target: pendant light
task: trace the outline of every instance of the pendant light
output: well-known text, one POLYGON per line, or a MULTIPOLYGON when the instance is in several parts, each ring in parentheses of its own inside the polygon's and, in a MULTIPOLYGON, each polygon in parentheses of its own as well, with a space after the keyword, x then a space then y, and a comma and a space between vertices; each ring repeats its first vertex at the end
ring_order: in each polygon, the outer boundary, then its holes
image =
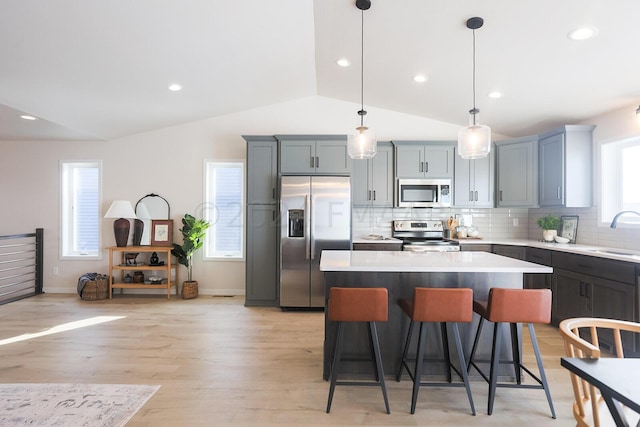
POLYGON ((482 18, 478 17, 474 17, 467 20, 466 26, 473 31, 473 82, 472 86, 473 92, 473 107, 470 111, 469 126, 460 129, 458 135, 458 153, 464 159, 473 159, 486 157, 490 153, 491 145, 491 130, 488 126, 480 125, 478 116, 480 111, 476 107, 476 84, 475 82, 476 66, 475 30, 481 28, 484 22, 482 18))
POLYGON ((640 124, 640 106, 638 106, 638 107, 635 111, 636 119, 638 123, 639 126, 640 124))
POLYGON ((356 127, 355 132, 348 135, 347 148, 349 156, 354 159, 369 159, 375 156, 377 149, 377 144, 374 133, 370 128, 364 126, 363 119, 367 113, 364 109, 364 100, 363 95, 364 89, 364 11, 369 9, 371 5, 370 0, 355 0, 356 7, 361 10, 361 110, 357 111, 360 118, 360 126, 356 127))

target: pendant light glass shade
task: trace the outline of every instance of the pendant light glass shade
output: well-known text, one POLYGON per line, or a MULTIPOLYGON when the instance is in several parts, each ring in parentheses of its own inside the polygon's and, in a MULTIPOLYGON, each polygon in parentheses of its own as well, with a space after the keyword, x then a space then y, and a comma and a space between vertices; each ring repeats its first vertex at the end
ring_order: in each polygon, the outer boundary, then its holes
POLYGON ((484 158, 490 153, 491 145, 491 129, 487 126, 478 124, 477 119, 478 111, 470 110, 470 122, 469 126, 460 129, 458 133, 458 152, 461 158, 466 159, 471 159, 484 158))
POLYGON ((356 128, 355 132, 348 135, 347 148, 349 156, 353 159, 369 159, 375 156, 377 149, 377 144, 373 130, 370 129, 364 126, 360 126, 356 128))
POLYGON ((469 126, 460 129, 458 133, 458 153, 462 159, 471 159, 484 158, 490 153, 491 147, 491 130, 488 126, 480 125, 478 117, 480 111, 476 108, 475 79, 475 66, 476 62, 475 53, 475 30, 482 27, 484 20, 478 16, 467 20, 467 28, 473 30, 473 77, 472 81, 473 95, 473 109, 469 111, 470 115, 469 126))

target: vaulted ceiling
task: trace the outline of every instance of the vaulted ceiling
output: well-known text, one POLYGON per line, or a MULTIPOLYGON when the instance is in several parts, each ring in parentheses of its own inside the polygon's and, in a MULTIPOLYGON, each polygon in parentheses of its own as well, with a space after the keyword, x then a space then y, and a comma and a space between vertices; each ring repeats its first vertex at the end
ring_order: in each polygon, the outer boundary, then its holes
MULTIPOLYGON (((1 0, 0 5, 0 139, 107 139, 315 95, 360 103, 361 14, 353 0, 109 0, 85 0, 19 1, 1 0), (335 60, 345 57, 351 61, 351 67, 339 68, 335 60), (178 82, 184 90, 170 93, 167 85, 178 82), (36 121, 22 120, 20 114, 36 116, 36 121)), ((640 55, 636 52, 640 35, 640 0, 539 0, 527 2, 508 0, 372 0, 372 8, 364 13, 364 104, 370 106, 465 125, 472 105, 472 33, 464 24, 469 17, 482 16, 486 24, 476 32, 477 60, 477 101, 481 122, 501 134, 513 136, 529 135, 562 124, 574 123, 640 101, 640 55), (585 41, 572 41, 566 35, 573 29, 586 26, 597 28, 597 36, 585 41), (411 79, 420 72, 429 79, 420 85, 411 79), (504 97, 494 100, 487 96, 490 91, 501 91, 504 97)))

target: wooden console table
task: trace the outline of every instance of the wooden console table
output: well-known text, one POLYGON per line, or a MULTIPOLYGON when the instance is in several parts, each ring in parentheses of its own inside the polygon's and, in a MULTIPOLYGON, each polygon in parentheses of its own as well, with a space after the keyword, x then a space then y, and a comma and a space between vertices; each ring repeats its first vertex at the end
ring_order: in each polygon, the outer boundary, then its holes
POLYGON ((168 299, 170 299, 172 286, 176 286, 176 295, 178 295, 178 263, 172 263, 171 246, 136 246, 116 247, 106 247, 109 251, 109 298, 111 299, 113 295, 113 289, 166 289, 168 299), (145 273, 157 272, 166 277, 162 277, 162 283, 156 284, 150 283, 147 276, 144 283, 125 283, 124 277, 127 272, 133 272, 136 271, 141 271, 145 273), (164 261, 164 265, 150 265, 148 259, 141 263, 129 265, 124 254, 131 253, 136 253, 140 254, 145 253, 150 254, 154 252, 158 253, 159 260, 164 261), (114 254, 120 254, 119 261, 114 261, 114 254), (114 271, 120 271, 119 278, 114 277, 114 271), (175 276, 173 281, 171 277, 172 269, 175 270, 175 276))

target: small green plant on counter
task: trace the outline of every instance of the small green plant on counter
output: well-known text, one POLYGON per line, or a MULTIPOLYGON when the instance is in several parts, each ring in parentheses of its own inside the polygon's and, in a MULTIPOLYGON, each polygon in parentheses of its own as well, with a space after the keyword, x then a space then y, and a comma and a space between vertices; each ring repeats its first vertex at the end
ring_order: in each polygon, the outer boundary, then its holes
POLYGON ((537 225, 544 230, 556 230, 560 224, 561 220, 559 217, 549 214, 549 215, 542 217, 537 220, 537 225))

